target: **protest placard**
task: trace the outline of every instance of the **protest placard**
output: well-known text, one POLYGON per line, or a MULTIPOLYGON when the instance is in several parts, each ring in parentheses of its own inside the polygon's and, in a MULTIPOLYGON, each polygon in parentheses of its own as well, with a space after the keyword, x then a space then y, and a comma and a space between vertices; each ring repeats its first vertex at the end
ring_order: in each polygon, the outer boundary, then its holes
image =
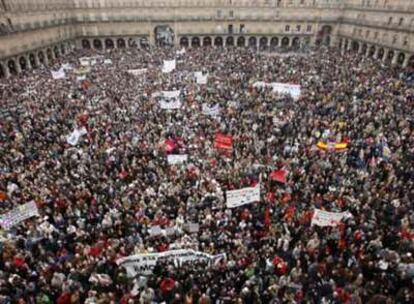
POLYGON ((31 200, 31 202, 21 205, 6 213, 0 216, 0 224, 3 229, 8 230, 14 226, 27 219, 35 216, 39 216, 39 214, 37 206, 35 202, 31 200))
POLYGON ((315 209, 312 218, 311 225, 315 225, 323 227, 328 226, 336 226, 340 223, 342 219, 350 217, 352 215, 348 212, 330 212, 318 209, 315 209))
POLYGON ((258 184, 254 187, 249 187, 235 190, 231 190, 226 192, 226 206, 229 208, 233 208, 248 204, 254 202, 260 201, 260 184, 258 184))

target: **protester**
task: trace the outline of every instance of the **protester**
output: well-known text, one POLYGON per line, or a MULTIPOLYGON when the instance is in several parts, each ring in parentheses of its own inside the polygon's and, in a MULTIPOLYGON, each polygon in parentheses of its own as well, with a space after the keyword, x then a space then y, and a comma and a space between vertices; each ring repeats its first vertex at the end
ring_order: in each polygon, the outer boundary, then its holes
POLYGON ((0 253, 0 303, 381 303, 414 303, 414 261, 414 145, 413 120, 414 92, 411 73, 383 66, 371 59, 324 49, 302 54, 259 53, 251 49, 205 47, 185 50, 153 48, 149 50, 117 49, 97 54, 90 51, 78 51, 57 60, 52 67, 43 67, 0 82, 0 215, 15 210, 18 218, 2 224, 0 253), (159 259, 151 272, 131 276, 119 262, 121 258, 146 253, 167 253, 181 249, 205 254, 206 258, 182 263, 170 258, 159 259), (260 186, 260 199, 232 208, 227 207, 228 191, 260 186), (276 93, 268 86, 255 86, 256 82, 300 85, 300 97, 276 93), (163 71, 163 61, 174 59, 176 66, 163 71), (37 210, 15 207, 35 201, 37 210), (163 91, 178 91, 176 98, 168 99, 163 91), (315 217, 315 209, 328 216, 328 221, 315 217), (23 220, 23 213, 28 210, 33 213, 23 220), (197 79, 207 79, 207 84, 197 83, 197 79), (188 155, 182 158, 171 155, 188 155))

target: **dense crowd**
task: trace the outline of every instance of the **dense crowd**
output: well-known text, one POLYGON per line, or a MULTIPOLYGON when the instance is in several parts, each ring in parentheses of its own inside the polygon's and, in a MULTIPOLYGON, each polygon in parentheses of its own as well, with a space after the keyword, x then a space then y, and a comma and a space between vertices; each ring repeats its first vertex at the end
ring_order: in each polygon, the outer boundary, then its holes
POLYGON ((77 51, 57 60, 52 68, 40 68, 0 82, 0 214, 4 214, 19 205, 34 201, 40 214, 0 232, 0 303, 106 303, 349 303, 414 303, 414 135, 413 131, 414 81, 412 73, 383 66, 371 59, 324 49, 302 54, 259 53, 249 49, 199 48, 183 52, 172 49, 153 48, 149 50, 125 49, 102 52, 94 65, 82 70, 78 58, 97 55, 89 51, 77 51), (178 263, 172 260, 160 260, 150 274, 131 276, 116 261, 120 258, 142 253, 162 252, 185 248, 213 255, 225 253, 225 257, 213 262, 201 261, 178 263), (226 191, 259 185, 262 199, 236 208, 226 208, 226 191), (301 85, 301 96, 296 101, 290 95, 274 93, 270 88, 254 88, 255 81, 290 83, 301 85), (333 212, 347 211, 349 215, 339 223, 325 227, 310 224, 315 208, 333 212), (180 90, 181 109, 161 110, 157 92, 180 90), (233 136, 233 150, 223 151, 213 146, 216 132, 233 136), (323 150, 316 146, 321 141, 348 142, 345 151, 323 150), (82 127, 88 132, 74 145, 68 144, 67 137, 74 129, 82 127), (53 79, 50 70, 58 70, 64 63, 72 66, 64 79, 53 79), (167 164, 167 154, 188 154, 188 160, 181 164, 167 164), (163 60, 177 59, 176 69, 170 73, 162 73, 163 60), (197 84, 193 75, 197 70, 208 74, 208 85, 197 84), (270 174, 276 170, 287 172, 286 182, 273 181, 270 174), (175 229, 173 234, 150 234, 153 226, 175 229), (206 115, 202 110, 203 105, 220 108, 219 115, 206 115), (194 232, 186 229, 188 222, 200 226, 194 232), (134 76, 127 70, 141 70, 134 76))

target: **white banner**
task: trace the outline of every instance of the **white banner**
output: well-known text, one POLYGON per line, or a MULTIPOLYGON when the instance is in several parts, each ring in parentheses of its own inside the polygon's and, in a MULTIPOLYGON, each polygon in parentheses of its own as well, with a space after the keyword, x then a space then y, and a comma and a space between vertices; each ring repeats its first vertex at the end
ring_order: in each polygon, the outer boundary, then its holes
POLYGON ((39 214, 36 203, 32 200, 31 202, 21 205, 6 213, 0 216, 0 225, 4 228, 2 229, 8 230, 12 227, 27 219, 35 216, 39 216, 39 214))
POLYGON ((315 209, 314 212, 311 223, 311 225, 315 225, 323 227, 328 226, 337 226, 340 222, 342 219, 347 218, 353 216, 348 212, 332 212, 324 211, 319 209, 315 209))
POLYGON ((275 83, 277 82, 272 83, 268 83, 260 81, 253 84, 254 87, 262 88, 263 87, 272 87, 272 91, 276 93, 282 94, 286 94, 291 95, 292 98, 296 100, 300 97, 301 91, 301 87, 302 86, 298 85, 283 83, 275 83))
POLYGON ((161 95, 160 106, 163 109, 167 109, 169 110, 176 109, 180 108, 182 104, 180 100, 179 101, 180 90, 175 90, 177 91, 162 91, 161 95))
POLYGON ((178 55, 182 55, 186 53, 186 52, 185 48, 180 49, 182 50, 177 50, 176 53, 178 55))
POLYGON ((172 154, 167 156, 168 164, 172 164, 173 165, 182 163, 188 160, 188 155, 186 154, 180 155, 176 154, 172 154))
POLYGON ((194 75, 196 79, 197 84, 207 84, 208 80, 208 73, 204 74, 203 75, 202 71, 197 71, 199 72, 195 72, 194 75))
POLYGON ((113 63, 111 59, 105 59, 104 61, 104 65, 105 64, 111 65, 113 63))
POLYGON ((129 73, 135 76, 138 76, 143 74, 146 73, 147 69, 145 68, 141 68, 143 69, 131 69, 127 71, 129 73))
POLYGON ((163 61, 163 65, 162 72, 165 73, 169 73, 173 71, 176 67, 176 61, 175 59, 173 60, 165 60, 163 61))
POLYGON ((61 69, 68 70, 72 70, 73 68, 71 64, 69 63, 64 63, 66 64, 62 64, 61 69))
POLYGON ((216 106, 209 107, 209 105, 205 104, 203 104, 202 107, 202 111, 204 115, 214 116, 218 116, 220 113, 220 109, 219 104, 214 105, 216 106))
POLYGON ((220 259, 225 258, 225 254, 220 254, 215 256, 201 252, 196 251, 189 249, 180 249, 176 250, 172 250, 163 252, 155 253, 141 254, 130 256, 116 260, 117 265, 125 268, 129 277, 134 277, 140 274, 143 275, 151 275, 156 264, 158 260, 165 260, 174 261, 178 266, 183 263, 189 262, 202 261, 214 262, 220 259))
POLYGON ((226 191, 226 204, 228 208, 233 208, 248 204, 253 202, 260 201, 260 184, 258 184, 254 187, 249 187, 236 190, 226 191))
POLYGON ((66 77, 66 74, 64 69, 62 68, 57 71, 51 71, 51 72, 53 79, 62 79, 66 77))
POLYGON ((73 146, 77 145, 78 142, 81 136, 87 134, 87 131, 85 127, 84 127, 80 129, 75 129, 67 138, 67 143, 73 146))

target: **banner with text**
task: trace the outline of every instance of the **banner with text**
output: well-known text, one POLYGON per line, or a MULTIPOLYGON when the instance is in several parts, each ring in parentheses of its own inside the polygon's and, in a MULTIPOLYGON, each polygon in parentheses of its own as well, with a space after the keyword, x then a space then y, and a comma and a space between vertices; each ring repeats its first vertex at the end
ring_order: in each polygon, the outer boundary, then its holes
POLYGON ((182 163, 187 161, 188 159, 188 155, 186 154, 181 155, 175 154, 171 154, 167 156, 168 164, 172 164, 173 165, 182 163))
POLYGON ((165 60, 163 61, 163 65, 162 72, 165 73, 169 73, 176 69, 176 61, 175 59, 173 60, 165 60))
POLYGON ((277 82, 272 83, 268 83, 261 81, 260 82, 256 82, 252 85, 255 87, 261 88, 266 87, 271 87, 273 92, 281 94, 286 94, 291 95, 292 98, 296 100, 300 97, 301 91, 301 87, 302 86, 298 85, 283 83, 275 83, 277 82))
POLYGON ((215 255, 215 256, 201 252, 196 251, 189 249, 179 249, 177 250, 173 250, 162 252, 143 254, 139 254, 122 258, 116 261, 117 265, 125 268, 129 277, 134 277, 138 275, 151 275, 154 268, 159 260, 161 261, 164 260, 172 261, 178 266, 184 263, 191 262, 205 261, 213 263, 219 259, 225 258, 224 254, 215 255))
POLYGON ((348 212, 330 212, 318 209, 315 209, 314 212, 311 223, 311 225, 315 225, 323 227, 328 226, 336 226, 340 223, 342 219, 347 218, 353 216, 348 212))
POLYGON ((7 230, 25 220, 35 216, 39 216, 39 214, 37 206, 35 202, 31 200, 31 202, 21 205, 6 213, 0 216, 0 224, 3 229, 7 230))
POLYGON ((233 208, 248 204, 254 202, 260 201, 260 184, 258 184, 254 187, 249 187, 236 190, 234 190, 226 191, 226 206, 229 208, 233 208))

